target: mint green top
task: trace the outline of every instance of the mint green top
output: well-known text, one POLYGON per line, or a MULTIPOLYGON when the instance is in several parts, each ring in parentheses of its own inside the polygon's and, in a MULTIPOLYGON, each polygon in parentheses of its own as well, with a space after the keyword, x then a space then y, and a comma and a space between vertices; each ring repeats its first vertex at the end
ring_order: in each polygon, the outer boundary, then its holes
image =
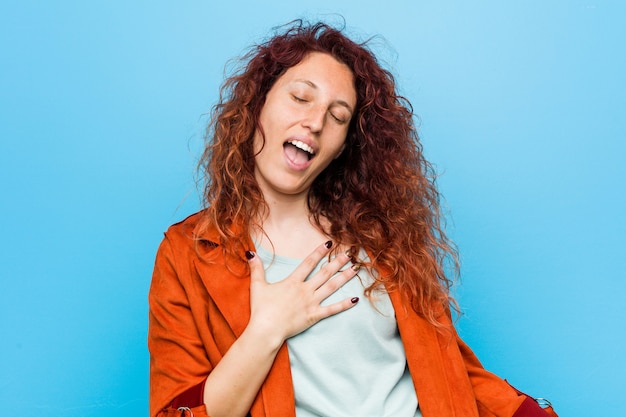
MULTIPOLYGON (((287 340, 294 388, 297 417, 386 417, 421 417, 413 384, 406 363, 405 351, 399 335, 394 310, 386 292, 376 292, 370 301, 364 294, 364 288, 374 279, 363 268, 359 274, 321 304, 327 304, 357 296, 361 300, 353 308, 325 319, 303 332, 287 340)), ((266 280, 271 283, 285 279, 302 260, 275 255, 258 246, 257 253, 263 261, 266 271, 266 280)), ((313 274, 326 263, 325 258, 318 265, 313 274)), ((363 258, 367 255, 363 252, 359 255, 363 258)))

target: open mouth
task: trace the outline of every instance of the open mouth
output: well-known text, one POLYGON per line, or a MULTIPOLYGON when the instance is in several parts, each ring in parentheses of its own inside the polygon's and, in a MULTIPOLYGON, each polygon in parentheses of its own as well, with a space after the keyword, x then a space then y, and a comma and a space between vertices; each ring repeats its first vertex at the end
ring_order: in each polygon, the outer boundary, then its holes
POLYGON ((315 156, 315 152, 312 147, 301 141, 297 140, 293 140, 284 143, 283 147, 289 159, 296 163, 304 163, 310 160, 315 156))

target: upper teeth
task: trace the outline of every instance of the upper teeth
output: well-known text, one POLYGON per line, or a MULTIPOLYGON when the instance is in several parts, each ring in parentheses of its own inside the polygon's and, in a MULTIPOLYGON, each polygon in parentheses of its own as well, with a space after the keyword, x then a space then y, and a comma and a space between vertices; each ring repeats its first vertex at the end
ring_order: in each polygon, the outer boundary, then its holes
POLYGON ((289 143, 298 148, 304 151, 313 155, 314 151, 312 147, 303 142, 299 140, 292 140, 294 141, 289 141, 289 143))

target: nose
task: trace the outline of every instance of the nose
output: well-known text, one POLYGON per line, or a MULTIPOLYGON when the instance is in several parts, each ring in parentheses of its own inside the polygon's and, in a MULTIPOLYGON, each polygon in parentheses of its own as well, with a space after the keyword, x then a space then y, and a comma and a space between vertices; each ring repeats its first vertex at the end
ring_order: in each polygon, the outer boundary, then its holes
POLYGON ((323 129, 326 117, 326 109, 321 106, 317 106, 310 108, 303 119, 302 124, 305 127, 309 129, 314 133, 319 133, 323 129))

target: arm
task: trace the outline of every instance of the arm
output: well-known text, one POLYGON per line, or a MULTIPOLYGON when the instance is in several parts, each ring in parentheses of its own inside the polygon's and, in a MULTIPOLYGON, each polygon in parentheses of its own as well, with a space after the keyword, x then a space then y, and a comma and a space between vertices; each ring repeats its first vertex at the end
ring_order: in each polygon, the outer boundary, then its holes
POLYGON ((254 256, 250 261, 251 280, 250 284, 251 316, 246 329, 216 364, 211 364, 197 329, 184 286, 180 281, 174 256, 176 251, 166 237, 159 249, 150 292, 150 319, 149 344, 151 355, 151 380, 150 389, 151 415, 156 416, 171 405, 172 401, 181 395, 186 388, 205 385, 203 398, 206 408, 192 409, 195 415, 204 415, 208 412, 212 417, 246 415, 272 365, 279 348, 287 338, 302 331, 324 318, 350 308, 354 303, 349 300, 325 307, 319 306, 320 302, 357 273, 348 267, 333 279, 329 280, 349 259, 344 255, 340 255, 309 280, 304 280, 321 258, 328 254, 329 249, 322 245, 312 254, 285 280, 270 285, 265 282, 262 262, 254 256))
POLYGON ((148 346, 150 353, 150 417, 165 415, 163 411, 170 408, 172 401, 186 390, 202 383, 206 377, 213 369, 213 365, 209 360, 199 334, 189 302, 187 293, 178 273, 185 275, 177 263, 176 251, 167 233, 157 253, 149 294, 149 315, 148 346))
POLYGON ((251 316, 248 326, 207 378, 204 393, 204 400, 207 410, 212 417, 227 416, 244 416, 248 411, 271 366, 280 347, 286 339, 303 331, 326 317, 346 310, 353 306, 356 301, 347 300, 324 307, 319 304, 355 275, 356 271, 351 268, 347 268, 332 280, 330 278, 350 260, 345 254, 339 255, 309 280, 305 279, 322 258, 328 254, 329 248, 321 244, 287 279, 269 285, 265 280, 263 265, 260 259, 252 253, 249 261, 251 274, 250 294, 251 298, 251 316))

